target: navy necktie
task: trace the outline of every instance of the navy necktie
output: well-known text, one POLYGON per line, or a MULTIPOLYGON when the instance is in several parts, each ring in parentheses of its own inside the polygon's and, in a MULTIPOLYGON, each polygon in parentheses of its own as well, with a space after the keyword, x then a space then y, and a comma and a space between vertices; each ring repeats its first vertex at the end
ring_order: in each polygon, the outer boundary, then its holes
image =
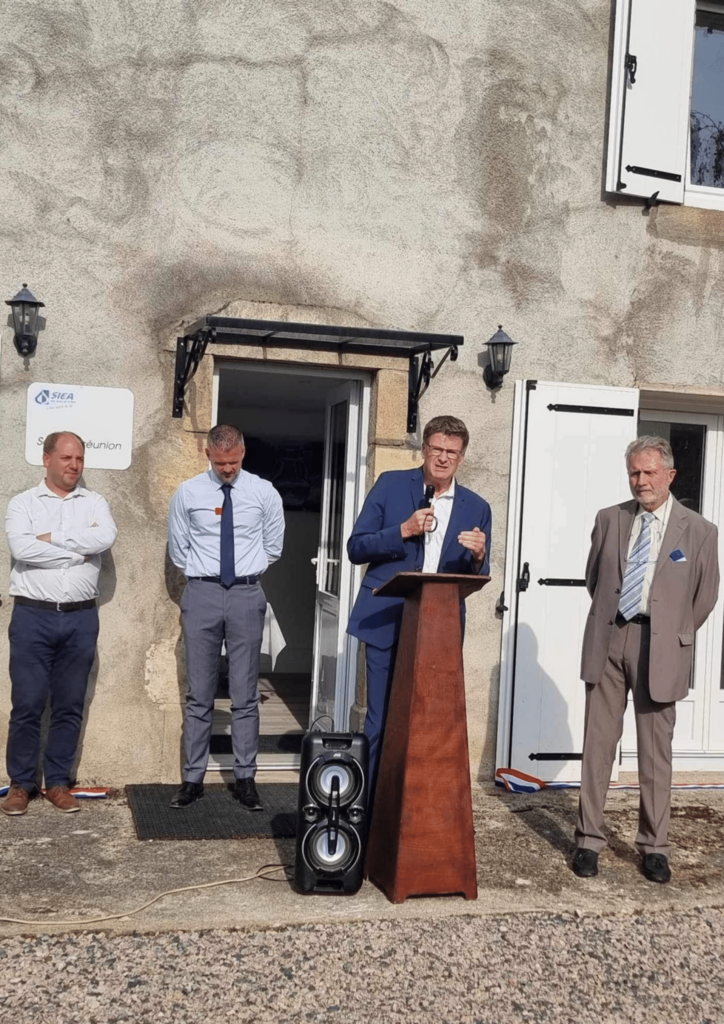
POLYGON ((224 499, 222 508, 220 530, 220 581, 223 587, 229 588, 233 585, 236 577, 235 566, 233 509, 231 493, 232 484, 223 484, 221 489, 224 493, 224 499))

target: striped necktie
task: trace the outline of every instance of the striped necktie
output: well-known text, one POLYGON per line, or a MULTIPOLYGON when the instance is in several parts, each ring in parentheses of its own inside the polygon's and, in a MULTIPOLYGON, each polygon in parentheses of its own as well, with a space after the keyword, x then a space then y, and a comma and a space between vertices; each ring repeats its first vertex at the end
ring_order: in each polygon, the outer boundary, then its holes
POLYGON ((628 621, 639 612, 643 591, 644 580, 648 569, 651 544, 651 525, 655 514, 645 511, 642 515, 641 529, 637 540, 627 560, 618 609, 620 614, 628 621))

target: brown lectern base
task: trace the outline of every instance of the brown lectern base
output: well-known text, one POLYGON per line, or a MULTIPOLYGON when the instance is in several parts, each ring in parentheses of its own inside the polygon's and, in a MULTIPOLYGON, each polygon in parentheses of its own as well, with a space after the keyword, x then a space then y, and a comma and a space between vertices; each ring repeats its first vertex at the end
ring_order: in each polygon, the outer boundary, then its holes
POLYGON ((483 586, 490 578, 470 575, 400 573, 374 593, 406 598, 379 769, 364 874, 381 889, 392 903, 400 903, 410 896, 459 894, 468 899, 477 899, 477 885, 461 639, 460 600, 483 586))

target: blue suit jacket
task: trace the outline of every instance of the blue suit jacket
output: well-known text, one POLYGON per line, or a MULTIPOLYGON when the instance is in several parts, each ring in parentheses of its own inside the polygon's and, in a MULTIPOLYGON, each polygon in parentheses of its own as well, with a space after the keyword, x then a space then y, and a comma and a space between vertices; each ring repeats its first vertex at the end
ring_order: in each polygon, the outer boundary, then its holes
MULTIPOLYGON (((347 632, 377 648, 387 649, 393 646, 399 634, 404 599, 376 597, 371 593, 400 571, 422 571, 424 559, 424 543, 421 536, 403 540, 400 525, 424 504, 424 485, 422 468, 382 473, 367 497, 347 544, 348 557, 353 564, 369 564, 350 618, 347 632)), ((491 528, 491 512, 489 504, 483 498, 456 482, 452 512, 442 548, 439 571, 446 573, 475 573, 471 552, 457 542, 458 533, 479 527, 487 536, 486 555, 479 574, 488 575, 491 528)))

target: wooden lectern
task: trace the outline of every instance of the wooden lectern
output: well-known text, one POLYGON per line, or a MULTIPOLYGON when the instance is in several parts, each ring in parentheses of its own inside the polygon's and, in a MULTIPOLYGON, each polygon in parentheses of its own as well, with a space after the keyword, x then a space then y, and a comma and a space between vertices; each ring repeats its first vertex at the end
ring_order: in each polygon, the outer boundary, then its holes
POLYGON ((477 887, 461 635, 460 603, 464 597, 482 588, 490 577, 459 574, 430 574, 404 571, 373 592, 381 596, 406 598, 382 747, 364 873, 396 904, 413 895, 461 894, 467 899, 477 899, 477 887))

